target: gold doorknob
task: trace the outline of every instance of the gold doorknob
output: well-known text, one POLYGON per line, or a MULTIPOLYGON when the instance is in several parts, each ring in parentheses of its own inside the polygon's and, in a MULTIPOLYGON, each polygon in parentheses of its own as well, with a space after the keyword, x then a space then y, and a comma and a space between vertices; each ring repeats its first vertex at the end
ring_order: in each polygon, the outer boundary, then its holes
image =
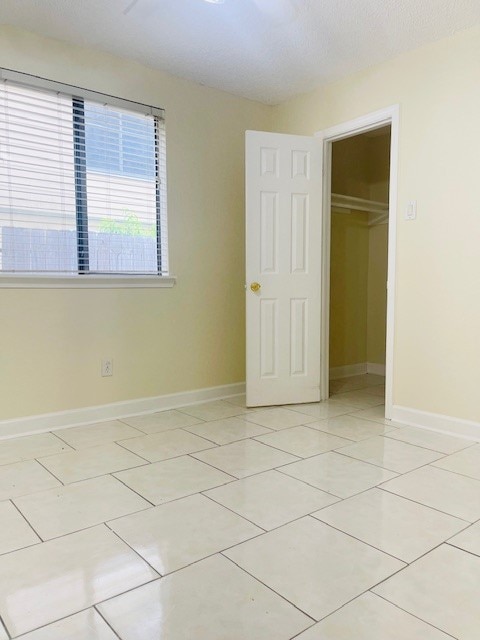
POLYGON ((252 282, 250 286, 251 291, 255 293, 259 291, 261 287, 260 283, 256 282, 252 282))

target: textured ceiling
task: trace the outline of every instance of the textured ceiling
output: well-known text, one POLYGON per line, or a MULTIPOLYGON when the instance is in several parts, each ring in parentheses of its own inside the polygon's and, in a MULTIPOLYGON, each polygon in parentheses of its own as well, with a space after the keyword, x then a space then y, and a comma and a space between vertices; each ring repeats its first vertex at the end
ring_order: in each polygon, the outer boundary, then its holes
POLYGON ((223 4, 213 4, 198 0, 140 0, 126 13, 133 0, 0 0, 0 22, 17 26, 65 41, 103 50, 139 61, 181 77, 252 99, 272 104, 390 58, 400 53, 468 27, 480 21, 480 0, 225 0, 223 4))

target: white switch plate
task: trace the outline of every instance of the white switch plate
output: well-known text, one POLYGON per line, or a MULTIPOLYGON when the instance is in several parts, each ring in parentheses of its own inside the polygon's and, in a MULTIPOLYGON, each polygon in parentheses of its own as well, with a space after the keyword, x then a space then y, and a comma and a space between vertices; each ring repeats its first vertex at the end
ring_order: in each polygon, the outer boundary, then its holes
POLYGON ((413 200, 408 202, 405 213, 405 219, 408 220, 415 220, 417 215, 417 200, 413 200))

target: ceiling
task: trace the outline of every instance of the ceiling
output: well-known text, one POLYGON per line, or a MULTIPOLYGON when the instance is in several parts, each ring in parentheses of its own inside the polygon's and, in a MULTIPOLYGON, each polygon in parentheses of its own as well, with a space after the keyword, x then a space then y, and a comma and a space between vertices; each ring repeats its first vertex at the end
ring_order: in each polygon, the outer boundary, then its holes
POLYGON ((248 98, 273 104, 387 59, 428 42, 445 37, 480 21, 480 0, 224 0, 224 4, 214 4, 199 0, 139 0, 131 7, 133 0, 1 0, 0 21, 61 40, 114 53, 194 81, 248 98))

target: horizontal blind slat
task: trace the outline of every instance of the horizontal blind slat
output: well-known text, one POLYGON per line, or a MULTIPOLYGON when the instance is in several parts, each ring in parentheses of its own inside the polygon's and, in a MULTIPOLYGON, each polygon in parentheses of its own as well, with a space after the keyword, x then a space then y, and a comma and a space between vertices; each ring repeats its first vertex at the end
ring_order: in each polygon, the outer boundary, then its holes
POLYGON ((6 272, 51 273, 74 273, 78 270, 77 255, 81 242, 86 248, 90 271, 97 273, 137 273, 141 274, 168 273, 168 250, 167 243, 164 121, 153 116, 100 102, 79 100, 66 93, 5 81, 0 83, 0 268, 6 272), (78 226, 78 210, 85 212, 88 225, 84 229, 78 226), (160 247, 162 265, 157 264, 157 239, 160 247), (78 161, 84 162, 85 172, 78 174, 78 161), (79 191, 79 178, 82 174, 84 187, 79 191), (157 225, 161 235, 157 238, 157 225))

